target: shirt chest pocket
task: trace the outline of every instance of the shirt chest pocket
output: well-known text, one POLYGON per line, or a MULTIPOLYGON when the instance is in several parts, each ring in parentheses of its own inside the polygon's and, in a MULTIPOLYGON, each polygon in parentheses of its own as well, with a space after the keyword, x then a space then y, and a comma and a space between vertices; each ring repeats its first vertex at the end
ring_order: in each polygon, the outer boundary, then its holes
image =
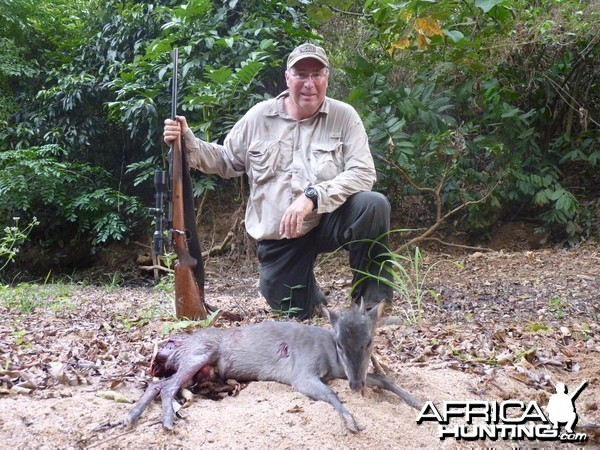
POLYGON ((280 146, 278 142, 259 142, 252 145, 248 151, 247 172, 250 176, 252 181, 257 184, 262 184, 274 177, 278 172, 280 165, 280 146))
POLYGON ((333 178, 343 171, 343 142, 337 142, 333 143, 311 143, 311 164, 313 172, 316 176, 318 181, 325 181, 333 178))

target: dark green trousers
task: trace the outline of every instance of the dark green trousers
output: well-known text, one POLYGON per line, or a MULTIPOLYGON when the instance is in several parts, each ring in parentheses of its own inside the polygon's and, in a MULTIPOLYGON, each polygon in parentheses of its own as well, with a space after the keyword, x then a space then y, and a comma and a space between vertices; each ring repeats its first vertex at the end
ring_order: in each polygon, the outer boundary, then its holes
POLYGON ((300 318, 307 318, 316 314, 325 300, 325 296, 319 288, 315 279, 313 269, 318 253, 335 251, 341 247, 349 251, 349 263, 353 273, 353 286, 357 284, 351 296, 358 303, 362 297, 368 307, 373 305, 384 299, 392 301, 392 288, 376 278, 366 277, 361 272, 366 272, 378 277, 384 276, 390 280, 389 270, 382 269, 387 258, 381 254, 389 251, 388 232, 390 228, 390 206, 385 196, 375 192, 360 192, 350 197, 345 203, 332 213, 324 214, 319 226, 300 238, 277 240, 264 240, 257 243, 260 277, 260 290, 273 310, 288 311, 292 308, 292 314, 300 318))

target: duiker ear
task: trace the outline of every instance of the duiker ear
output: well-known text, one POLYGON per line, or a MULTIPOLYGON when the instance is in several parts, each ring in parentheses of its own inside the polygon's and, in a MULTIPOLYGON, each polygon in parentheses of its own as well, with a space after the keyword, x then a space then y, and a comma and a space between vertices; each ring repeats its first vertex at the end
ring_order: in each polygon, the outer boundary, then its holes
POLYGON ((383 316, 386 302, 385 300, 381 300, 378 304, 371 308, 367 313, 367 314, 375 323, 379 323, 380 320, 383 316))
POLYGON ((331 310, 324 306, 321 306, 322 311, 323 313, 328 319, 333 326, 337 321, 339 317, 339 314, 332 310, 331 310))

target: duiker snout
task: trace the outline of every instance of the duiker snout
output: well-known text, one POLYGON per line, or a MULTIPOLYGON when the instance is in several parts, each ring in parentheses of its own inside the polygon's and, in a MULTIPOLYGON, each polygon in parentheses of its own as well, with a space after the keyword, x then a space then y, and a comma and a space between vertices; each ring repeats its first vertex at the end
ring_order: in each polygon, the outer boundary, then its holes
POLYGON ((353 390, 358 390, 364 388, 366 384, 366 380, 362 380, 358 379, 360 380, 351 380, 349 384, 350 384, 350 388, 353 390))
POLYGON ((360 351, 358 352, 353 352, 340 355, 351 390, 357 390, 365 388, 370 354, 365 351, 360 351))

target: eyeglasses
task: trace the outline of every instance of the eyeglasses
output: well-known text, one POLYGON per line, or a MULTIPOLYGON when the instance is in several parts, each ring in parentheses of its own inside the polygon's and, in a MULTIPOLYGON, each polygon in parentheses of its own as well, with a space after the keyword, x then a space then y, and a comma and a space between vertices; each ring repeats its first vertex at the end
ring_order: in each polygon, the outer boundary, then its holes
POLYGON ((311 73, 305 72, 295 72, 290 74, 299 81, 305 82, 306 81, 310 78, 316 83, 321 81, 325 79, 328 75, 326 73, 318 72, 311 73))

